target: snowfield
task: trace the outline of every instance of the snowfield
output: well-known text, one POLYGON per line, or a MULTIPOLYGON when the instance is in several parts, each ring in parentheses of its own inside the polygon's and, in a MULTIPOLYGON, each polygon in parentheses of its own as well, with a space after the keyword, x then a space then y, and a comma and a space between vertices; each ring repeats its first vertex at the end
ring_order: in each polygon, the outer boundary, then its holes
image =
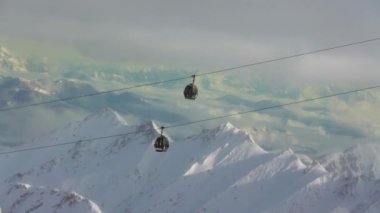
POLYGON ((380 211, 380 146, 376 145, 355 146, 343 152, 330 155, 315 161, 306 156, 294 153, 291 149, 278 153, 267 152, 255 143, 252 136, 228 123, 211 130, 204 130, 199 134, 180 141, 172 141, 167 153, 158 153, 153 150, 154 139, 159 135, 156 125, 152 122, 137 126, 130 126, 118 113, 108 108, 99 113, 91 116, 80 122, 71 124, 45 137, 34 140, 23 148, 52 144, 118 134, 132 133, 124 136, 88 141, 47 149, 5 155, 1 155, 0 174, 0 205, 4 212, 178 212, 264 212, 268 213, 327 212, 341 213, 348 212, 374 213, 380 211))

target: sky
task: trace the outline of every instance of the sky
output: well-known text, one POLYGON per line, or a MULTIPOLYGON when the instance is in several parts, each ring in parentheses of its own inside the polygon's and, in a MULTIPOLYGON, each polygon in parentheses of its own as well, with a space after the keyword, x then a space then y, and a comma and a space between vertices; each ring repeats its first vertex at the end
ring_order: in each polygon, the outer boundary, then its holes
MULTIPOLYGON (((198 68, 203 69, 215 69, 239 65, 276 57, 347 43, 378 37, 380 33, 378 25, 380 17, 380 2, 376 0, 365 0, 361 1, 351 0, 289 0, 285 1, 243 0, 228 1, 224 0, 181 1, 171 0, 156 1, 152 0, 112 0, 108 1, 94 0, 70 0, 62 1, 40 0, 29 1, 25 0, 0 0, 0 33, 14 37, 39 40, 46 42, 59 43, 75 47, 85 55, 98 59, 120 62, 125 61, 143 64, 198 68)), ((334 76, 337 80, 342 76, 341 70, 347 73, 344 80, 356 78, 355 70, 365 64, 367 79, 378 77, 378 72, 373 71, 378 64, 380 41, 374 43, 340 50, 312 57, 306 57, 285 65, 286 70, 297 76, 316 77, 316 70, 340 69, 334 76)), ((330 75, 332 71, 322 71, 322 76, 330 75)))
MULTIPOLYGON (((380 37, 380 0, 287 0, 283 1, 265 0, 196 0, 192 1, 162 0, 158 1, 150 0, 69 0, 63 1, 41 0, 0 0, 0 35, 19 41, 36 41, 41 44, 56 45, 73 49, 88 58, 118 64, 132 64, 147 68, 164 67, 193 70, 205 72, 252 63, 358 41, 380 37)), ((328 86, 334 86, 344 91, 379 84, 380 50, 380 41, 369 43, 273 63, 237 70, 221 75, 211 76, 205 79, 209 81, 211 90, 217 94, 203 94, 199 98, 203 104, 193 108, 168 100, 175 96, 171 93, 167 101, 181 110, 191 110, 197 119, 250 109, 262 100, 269 100, 273 103, 291 101, 282 94, 295 92, 297 98, 308 98, 331 92, 341 92, 328 86), (262 79, 266 81, 264 86, 268 91, 264 94, 247 95, 253 83, 260 84, 262 79), (236 98, 221 97, 226 105, 220 106, 216 96, 231 95, 236 98), (223 85, 228 79, 231 85, 223 85)), ((258 139, 264 138, 275 143, 282 140, 289 141, 283 145, 298 144, 300 139, 310 139, 310 143, 316 143, 321 140, 328 142, 346 141, 348 137, 356 141, 365 137, 380 138, 380 123, 372 119, 380 114, 376 112, 380 98, 377 93, 370 93, 374 97, 367 99, 359 95, 353 99, 358 101, 335 99, 328 102, 319 102, 307 107, 294 107, 294 109, 243 116, 245 120, 231 119, 240 126, 254 126, 250 120, 260 123, 261 127, 251 129, 258 139)), ((157 92, 148 89, 142 92, 157 96, 157 92)))

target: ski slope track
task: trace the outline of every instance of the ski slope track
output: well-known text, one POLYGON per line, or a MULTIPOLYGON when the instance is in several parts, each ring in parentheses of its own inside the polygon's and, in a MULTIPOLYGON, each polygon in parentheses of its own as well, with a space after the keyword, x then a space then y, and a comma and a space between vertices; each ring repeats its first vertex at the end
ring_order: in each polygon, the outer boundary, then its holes
POLYGON ((53 144, 89 138, 135 132, 125 136, 81 143, 48 149, 1 156, 0 172, 0 204, 4 212, 12 212, 12 205, 23 198, 23 194, 34 193, 36 197, 26 198, 26 204, 13 212, 23 212, 26 208, 30 209, 40 202, 44 203, 43 208, 28 212, 205 212, 263 212, 267 213, 284 212, 300 213, 305 212, 327 212, 342 213, 347 212, 376 213, 380 208, 380 146, 374 145, 355 146, 343 152, 325 156, 317 161, 303 155, 294 153, 291 149, 278 153, 267 152, 255 143, 250 134, 227 123, 211 130, 204 130, 199 134, 180 141, 171 141, 170 149, 165 153, 156 153, 153 148, 153 142, 159 134, 153 121, 139 126, 131 126, 116 112, 108 108, 79 122, 70 124, 44 137, 31 141, 25 147, 53 144), (48 209, 48 205, 55 206, 68 194, 75 198, 77 204, 58 209, 48 209), (56 198, 46 194, 61 194, 56 198), (11 188, 11 196, 7 196, 11 188))

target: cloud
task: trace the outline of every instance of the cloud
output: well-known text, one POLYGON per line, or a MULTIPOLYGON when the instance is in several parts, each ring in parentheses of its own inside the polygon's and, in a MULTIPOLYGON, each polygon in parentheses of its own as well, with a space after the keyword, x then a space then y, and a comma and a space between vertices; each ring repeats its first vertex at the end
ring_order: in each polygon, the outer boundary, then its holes
MULTIPOLYGON (((305 57, 298 60, 294 65, 294 70, 296 78, 311 81, 315 79, 338 83, 345 82, 361 82, 372 79, 375 83, 379 83, 375 81, 380 77, 380 73, 377 68, 380 64, 376 56, 367 56, 365 57, 356 55, 342 54, 340 51, 339 54, 320 54, 316 56, 310 57, 305 57)), ((374 44, 375 46, 380 47, 380 44, 374 44)))

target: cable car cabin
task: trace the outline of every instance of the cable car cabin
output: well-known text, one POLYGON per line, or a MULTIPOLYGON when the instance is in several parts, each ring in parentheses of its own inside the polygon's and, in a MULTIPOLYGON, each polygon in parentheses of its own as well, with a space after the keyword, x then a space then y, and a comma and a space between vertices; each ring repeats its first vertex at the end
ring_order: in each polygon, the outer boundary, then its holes
POLYGON ((165 136, 161 135, 156 139, 156 140, 154 144, 154 147, 157 152, 166 152, 169 147, 169 141, 165 136))
POLYGON ((184 96, 186 99, 195 100, 198 94, 198 90, 196 85, 192 83, 191 83, 187 85, 184 90, 184 96))

